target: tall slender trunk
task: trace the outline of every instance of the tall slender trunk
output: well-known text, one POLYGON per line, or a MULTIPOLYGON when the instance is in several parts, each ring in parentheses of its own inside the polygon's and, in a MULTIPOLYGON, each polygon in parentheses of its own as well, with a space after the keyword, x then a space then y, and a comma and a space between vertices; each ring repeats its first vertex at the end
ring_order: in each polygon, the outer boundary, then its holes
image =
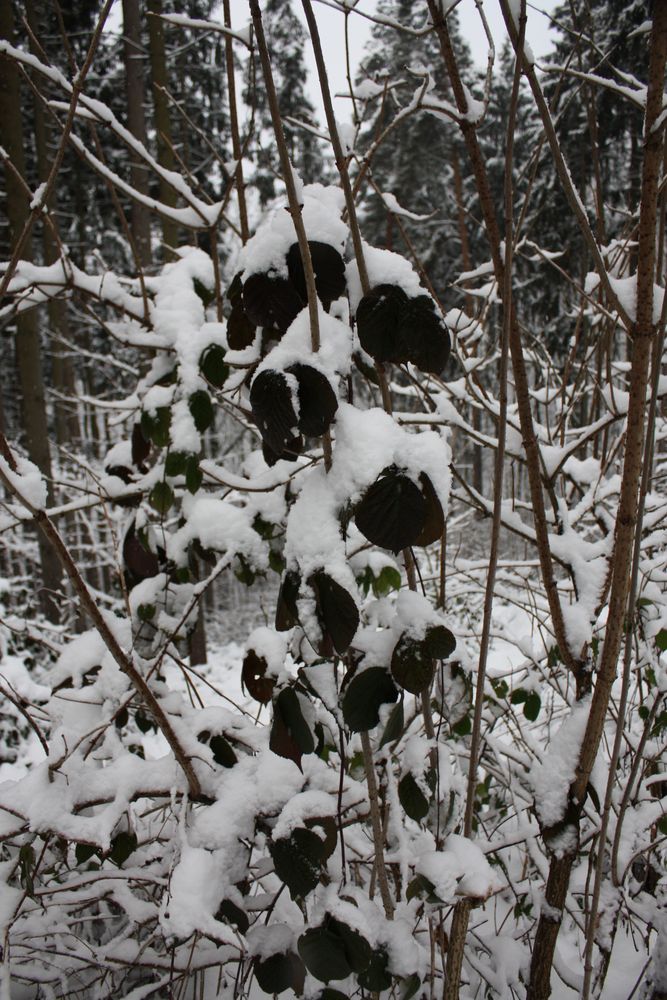
MULTIPOLYGON (((61 394, 54 402, 54 412, 57 442, 71 448, 78 435, 78 424, 72 401, 75 392, 73 364, 62 344, 58 342, 59 338, 69 339, 69 326, 66 301, 52 297, 47 304, 50 337, 52 341, 52 369, 53 385, 61 394)), ((33 127, 38 179, 41 184, 47 180, 51 166, 49 151, 50 134, 42 104, 36 99, 33 106, 33 127)), ((50 227, 44 223, 42 227, 42 244, 45 264, 51 264, 59 258, 60 251, 50 227)), ((25 0, 25 10, 28 23, 35 39, 41 37, 39 22, 34 0, 25 0)), ((54 214, 56 198, 54 194, 49 201, 48 212, 54 214)), ((40 57, 35 42, 32 38, 29 45, 35 56, 40 57)))
MULTIPOLYGON (((34 308, 20 314, 17 319, 16 352, 16 366, 21 398, 21 417, 25 444, 29 457, 46 478, 49 492, 48 501, 52 502, 51 481, 51 460, 42 368, 38 315, 34 308)), ((18 70, 14 61, 3 59, 0 74, 0 142, 7 152, 16 171, 25 179, 26 173, 18 70)), ((50 620, 58 620, 58 606, 53 594, 59 589, 62 576, 60 564, 48 543, 39 532, 38 537, 41 572, 40 606, 50 620)), ((12 171, 5 171, 6 206, 10 244, 15 247, 20 237, 29 214, 29 209, 25 192, 12 171)), ((14 24, 11 0, 0 0, 0 37, 13 42, 14 24)), ((31 240, 27 241, 23 257, 31 259, 32 254, 31 240)))
MULTIPOLYGON (((146 146, 147 136, 145 113, 145 94, 140 9, 139 0, 122 0, 125 81, 127 100, 127 119, 129 131, 146 146)), ((130 223, 140 263, 143 269, 152 265, 150 215, 148 207, 133 199, 131 207, 130 223)), ((133 187, 142 194, 148 194, 148 184, 145 168, 136 156, 130 153, 130 181, 133 187)))
MULTIPOLYGON (((168 81, 163 22, 160 17, 162 10, 162 0, 147 0, 149 47, 154 114, 154 122, 157 135, 157 159, 161 166, 168 170, 175 170, 175 159, 173 153, 173 135, 166 92, 168 81)), ((161 221, 163 241, 167 248, 176 247, 178 237, 176 223, 163 217, 161 221)), ((164 180, 160 178, 159 190, 160 200, 169 206, 174 206, 176 202, 174 190, 164 180)))

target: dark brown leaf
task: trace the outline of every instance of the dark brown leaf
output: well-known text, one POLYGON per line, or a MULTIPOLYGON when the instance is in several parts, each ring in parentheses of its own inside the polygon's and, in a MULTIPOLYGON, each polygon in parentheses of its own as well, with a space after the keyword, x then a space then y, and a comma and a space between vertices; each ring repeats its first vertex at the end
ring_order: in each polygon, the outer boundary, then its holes
POLYGON ((405 292, 398 286, 387 284, 381 284, 372 289, 362 299, 357 309, 356 316, 357 331, 362 348, 378 362, 402 361, 398 336, 399 317, 407 300, 405 292))
POLYGON ((284 333, 304 306, 304 302, 292 284, 288 279, 258 273, 250 276, 243 285, 243 305, 248 319, 256 326, 267 326, 274 327, 284 333))
POLYGON ((367 490, 355 511, 355 523, 363 535, 372 543, 397 553, 403 549, 415 544, 424 528, 427 510, 427 503, 418 486, 405 474, 395 467, 387 467, 367 490))
POLYGON ((293 439, 298 424, 291 389, 283 373, 266 369, 257 375, 252 384, 250 392, 250 402, 254 418, 264 442, 277 456, 281 455, 287 443, 293 439))
POLYGON ((328 639, 340 655, 346 652, 357 630, 359 623, 359 612, 354 600, 348 591, 324 572, 318 572, 311 577, 308 582, 315 594, 317 614, 323 636, 323 642, 319 644, 318 652, 322 655, 329 655, 328 639))
POLYGON ((243 661, 242 670, 242 683, 252 697, 262 704, 267 704, 271 699, 275 685, 275 679, 271 677, 266 678, 267 662, 264 657, 260 657, 254 650, 249 649, 243 661))
POLYGON ((287 373, 294 375, 298 383, 299 412, 298 427, 303 434, 309 437, 321 436, 330 427, 338 407, 338 400, 329 380, 320 372, 311 366, 298 363, 287 369, 287 373))
POLYGON ((430 479, 426 474, 422 473, 419 479, 426 505, 425 521, 421 533, 414 544, 421 546, 425 546, 439 540, 442 536, 444 529, 444 516, 442 507, 430 479))
MULTIPOLYGON (((309 241, 309 246, 315 279, 316 291, 326 308, 345 292, 345 267, 343 259, 340 254, 335 248, 328 244, 316 241, 309 241)), ((289 276, 292 283, 304 302, 307 302, 307 291, 303 266, 298 243, 294 243, 290 248, 287 257, 287 263, 289 276)))

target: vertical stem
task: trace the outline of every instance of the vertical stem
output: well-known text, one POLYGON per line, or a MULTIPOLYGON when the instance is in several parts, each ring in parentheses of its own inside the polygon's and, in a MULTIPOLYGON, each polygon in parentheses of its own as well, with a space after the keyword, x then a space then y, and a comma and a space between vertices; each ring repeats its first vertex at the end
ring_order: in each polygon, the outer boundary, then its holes
POLYGON ((348 173, 346 160, 343 151, 334 114, 327 73, 320 40, 318 28, 310 0, 301 0, 307 21, 313 47, 326 118, 335 158, 345 198, 349 225, 359 272, 360 282, 365 295, 368 291, 370 286, 363 253, 363 248, 354 199, 348 173))
POLYGON ((311 334, 311 343, 313 352, 318 352, 320 345, 318 302, 311 256, 297 193, 281 120, 280 112, 262 20, 261 10, 258 0, 250 0, 250 8, 265 84, 270 112, 280 159, 282 173, 287 193, 289 208, 297 236, 306 282, 311 334))
MULTIPOLYGON (((499 399, 498 432, 494 471, 494 495, 491 544, 485 591, 482 631, 476 680, 475 704, 471 737, 463 836, 470 837, 472 833, 474 807, 481 742, 481 728, 484 700, 484 692, 498 558, 502 515, 503 481, 507 419, 507 383, 509 344, 513 318, 512 287, 513 252, 513 153, 521 74, 520 60, 516 58, 508 119, 505 156, 504 203, 505 254, 503 265, 503 286, 502 290, 503 322, 499 377, 499 399)), ((456 905, 451 929, 444 997, 448 1000, 457 1000, 470 908, 469 900, 463 900, 456 905)), ((519 28, 521 44, 525 35, 526 17, 525 0, 521 0, 519 28)))
POLYGON ((373 754, 368 731, 360 733, 364 765, 369 795, 374 846, 375 846, 375 863, 380 892, 387 918, 392 920, 394 912, 394 905, 389 886, 383 850, 384 837, 380 812, 378 791, 373 759, 373 754))
MULTIPOLYGON (((225 56, 228 87, 229 111, 233 153, 236 164, 236 187, 238 202, 240 227, 242 242, 246 243, 249 237, 249 232, 242 159, 242 150, 239 131, 235 81, 233 49, 231 37, 228 33, 225 37, 225 56)), ((230 0, 223 0, 224 23, 227 28, 231 29, 230 0)))
MULTIPOLYGON (((637 315, 631 329, 633 345, 625 451, 611 562, 613 568, 606 631, 593 697, 571 794, 576 809, 580 813, 603 731, 625 626, 635 609, 630 607, 632 553, 638 531, 638 492, 645 459, 644 438, 644 415, 651 349, 656 336, 653 318, 653 291, 659 181, 662 153, 662 129, 656 126, 662 110, 663 84, 667 59, 667 3, 656 3, 653 10, 645 123, 645 151, 643 163, 639 227, 637 287, 637 315)), ((550 972, 574 855, 552 859, 547 886, 546 898, 549 908, 540 918, 534 946, 527 1000, 546 1000, 550 994, 550 972)))

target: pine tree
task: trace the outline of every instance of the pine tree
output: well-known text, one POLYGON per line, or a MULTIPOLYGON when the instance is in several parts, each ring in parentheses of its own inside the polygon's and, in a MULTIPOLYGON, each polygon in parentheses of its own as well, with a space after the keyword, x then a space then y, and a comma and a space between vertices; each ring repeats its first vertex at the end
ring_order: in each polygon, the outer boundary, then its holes
MULTIPOLYGON (((643 115, 641 108, 628 100, 620 102, 617 94, 583 75, 588 74, 629 87, 638 67, 645 64, 645 35, 642 28, 647 16, 646 4, 637 0, 594 0, 590 3, 564 4, 554 11, 555 46, 546 61, 553 69, 545 75, 543 85, 571 177, 587 209, 597 240, 603 247, 626 235, 638 206, 643 115)), ((529 236, 545 249, 564 251, 559 264, 580 284, 591 269, 590 258, 555 174, 538 168, 527 230, 529 236)), ((563 329, 562 318, 573 295, 569 285, 554 270, 534 305, 552 344, 564 351, 571 331, 563 329)))

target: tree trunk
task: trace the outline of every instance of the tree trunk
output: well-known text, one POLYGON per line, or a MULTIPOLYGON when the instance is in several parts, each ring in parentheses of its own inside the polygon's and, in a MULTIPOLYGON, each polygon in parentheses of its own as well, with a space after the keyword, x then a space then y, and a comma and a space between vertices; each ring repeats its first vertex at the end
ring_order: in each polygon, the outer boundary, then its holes
MULTIPOLYGON (((17 319, 16 362, 21 400, 21 414, 25 445, 30 459, 40 470, 48 482, 48 504, 52 503, 51 476, 51 464, 37 313, 33 308, 20 314, 17 319)), ((0 76, 0 142, 7 152, 15 169, 21 177, 26 177, 18 70, 14 61, 4 59, 0 76)), ((59 589, 62 577, 60 563, 40 531, 38 537, 41 571, 40 605, 45 615, 52 621, 58 620, 58 607, 53 595, 59 589)), ((5 172, 9 240, 12 247, 17 243, 28 217, 29 209, 25 191, 11 170, 5 172)), ((0 37, 13 42, 14 26, 11 0, 0 0, 0 37)), ((25 259, 32 259, 31 240, 27 241, 24 253, 25 259)))
MULTIPOLYGON (((72 401, 75 393, 73 368, 71 360, 61 344, 55 342, 52 349, 52 370, 54 387, 59 390, 63 398, 56 398, 54 405, 55 429, 58 443, 71 448, 78 435, 78 424, 72 401)), ((36 99, 33 105, 33 125, 38 178, 40 183, 46 182, 50 169, 49 142, 49 131, 41 102, 36 99)), ((61 299, 51 298, 47 304, 50 336, 56 340, 61 337, 69 340, 69 327, 66 302, 61 299)), ((42 230, 42 241, 45 264, 51 264, 59 258, 60 252, 50 227, 44 223, 42 230)), ((38 58, 40 54, 33 40, 42 36, 33 0, 25 0, 26 17, 34 38, 30 40, 30 49, 38 58)), ((49 213, 53 214, 55 206, 55 197, 51 196, 48 206, 49 213)))
MULTIPOLYGON (((166 88, 168 83, 163 23, 159 16, 162 12, 162 0, 147 0, 149 44, 155 127, 157 135, 157 158, 160 165, 167 170, 175 170, 175 159, 173 153, 173 139, 166 88)), ((177 245, 177 227, 175 222, 162 217, 161 221, 163 241, 167 249, 177 245)), ((167 205, 174 206, 176 202, 174 189, 160 178, 159 191, 160 200, 167 205)))
MULTIPOLYGON (((123 0, 123 29, 125 80, 127 99, 127 119, 129 131, 146 146, 147 136, 145 116, 145 93, 139 0, 123 0)), ((149 208, 133 199, 131 207, 131 227, 142 269, 152 265, 152 256, 149 208)), ((145 169, 139 159, 130 152, 130 180, 133 187, 142 194, 148 194, 148 185, 145 169)))

